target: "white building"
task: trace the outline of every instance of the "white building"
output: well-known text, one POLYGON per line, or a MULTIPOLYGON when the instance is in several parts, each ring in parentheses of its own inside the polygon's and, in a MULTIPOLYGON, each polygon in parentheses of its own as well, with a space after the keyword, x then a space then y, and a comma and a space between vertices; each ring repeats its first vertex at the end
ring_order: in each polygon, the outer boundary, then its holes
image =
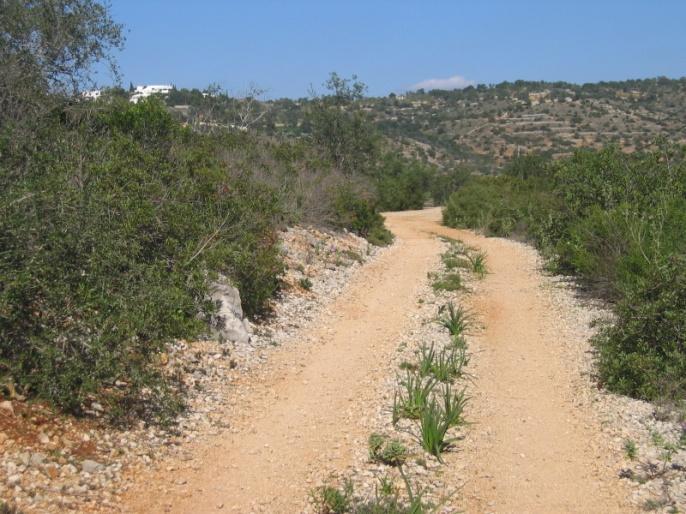
POLYGON ((97 100, 102 95, 102 91, 100 90, 91 90, 87 91, 83 91, 81 94, 84 99, 93 100, 97 100))
POLYGON ((158 94, 165 95, 170 93, 173 88, 173 85, 138 85, 135 89, 130 99, 131 102, 136 103, 140 100, 148 97, 154 94, 158 94))

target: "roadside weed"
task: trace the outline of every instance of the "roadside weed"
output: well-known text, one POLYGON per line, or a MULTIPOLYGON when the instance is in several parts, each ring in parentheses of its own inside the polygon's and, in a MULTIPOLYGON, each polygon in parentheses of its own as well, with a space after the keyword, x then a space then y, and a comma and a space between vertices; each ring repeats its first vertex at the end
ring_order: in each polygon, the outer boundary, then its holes
POLYGON ((460 335, 456 336, 452 336, 450 346, 455 348, 462 349, 466 350, 468 348, 468 344, 466 340, 463 335, 460 335))
POLYGON ((458 336, 466 332, 470 325, 470 316, 467 310, 460 306, 457 306, 451 301, 439 308, 439 315, 437 319, 438 323, 447 329, 452 336, 458 336))
POLYGON ((467 365, 469 359, 466 353, 466 350, 453 347, 451 348, 445 347, 436 356, 431 371, 435 379, 441 382, 451 382, 463 375, 463 367, 467 365))
POLYGON ((446 421, 450 427, 454 427, 466 424, 463 415, 464 409, 468 400, 465 387, 459 391, 453 391, 450 385, 447 384, 441 389, 440 393, 443 405, 443 410, 446 421))
POLYGON ((381 478, 375 492, 374 498, 364 500, 356 497, 352 481, 346 481, 342 489, 331 486, 325 486, 317 488, 310 493, 311 500, 317 514, 428 514, 435 511, 433 505, 424 503, 422 496, 424 491, 415 491, 411 482, 403 470, 403 466, 399 466, 399 472, 404 482, 408 501, 402 499, 399 490, 393 484, 392 480, 387 477, 381 478))
POLYGON ((430 375, 433 370, 436 357, 436 351, 433 343, 428 347, 424 342, 417 351, 418 359, 418 363, 416 368, 420 376, 424 377, 430 375))
POLYGON ((432 286, 434 290, 439 291, 446 291, 453 292, 458 290, 462 288, 462 283, 461 276, 456 272, 450 272, 440 276, 433 274, 432 278, 433 280, 432 286))
POLYGON ((476 274, 479 278, 483 278, 488 272, 486 264, 486 254, 482 251, 475 251, 477 252, 467 254, 467 257, 469 260, 471 267, 471 271, 476 274))
POLYGON ((299 284, 301 288, 308 291, 312 288, 313 284, 311 280, 307 277, 302 277, 304 278, 299 279, 299 284))
POLYGON ((368 443, 370 460, 392 466, 399 466, 405 463, 408 455, 408 451, 404 444, 400 441, 377 433, 370 435, 368 443))
POLYGON ((393 418, 396 423, 400 418, 419 419, 423 411, 429 402, 431 394, 437 383, 433 378, 425 379, 408 371, 405 378, 399 382, 400 388, 394 398, 393 413, 393 418))
POLYGON ((420 423, 420 442, 423 448, 429 453, 433 455, 441 462, 443 462, 441 455, 450 445, 451 441, 446 438, 447 432, 451 425, 451 420, 448 420, 445 413, 436 400, 432 400, 421 412, 420 423))
POLYGON ((342 488, 330 486, 322 486, 314 489, 310 494, 311 500, 317 514, 342 514, 351 512, 354 491, 352 481, 346 480, 342 488))
POLYGON ((637 456, 637 448, 636 444, 633 440, 629 439, 627 439, 624 443, 624 449, 626 457, 631 460, 635 460, 637 456))

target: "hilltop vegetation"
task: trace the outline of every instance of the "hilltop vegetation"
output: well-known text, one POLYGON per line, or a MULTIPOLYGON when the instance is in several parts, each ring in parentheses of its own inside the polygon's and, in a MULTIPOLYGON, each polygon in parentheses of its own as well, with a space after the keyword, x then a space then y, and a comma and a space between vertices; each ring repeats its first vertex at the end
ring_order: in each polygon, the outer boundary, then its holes
MULTIPOLYGON (((533 153, 553 158, 566 157, 583 148, 600 149, 611 144, 628 153, 656 148, 656 140, 662 138, 678 143, 686 143, 686 79, 661 78, 580 84, 562 82, 505 82, 494 85, 479 85, 451 91, 439 90, 410 92, 402 95, 391 94, 386 97, 358 97, 354 107, 372 120, 387 149, 430 168, 439 175, 460 172, 487 174, 500 172, 514 157, 533 153)), ((265 134, 302 138, 311 137, 315 129, 309 114, 320 100, 314 95, 297 99, 258 100, 259 90, 250 91, 242 100, 219 94, 205 96, 198 90, 178 90, 166 100, 180 118, 190 123, 207 123, 208 118, 227 126, 243 126, 247 124, 265 134)))
POLYGON ((491 86, 482 85, 454 91, 437 91, 411 93, 401 99, 391 97, 370 103, 369 108, 382 131, 399 138, 408 154, 449 163, 468 163, 484 173, 503 167, 514 156, 535 152, 557 157, 569 155, 577 148, 599 148, 612 143, 627 152, 649 148, 658 135, 684 142, 684 102, 686 98, 686 80, 653 79, 578 85, 574 84, 518 81, 513 83, 506 82, 491 86))
MULTIPOLYGON (((404 155, 447 169, 466 165, 479 172, 492 172, 501 168, 515 156, 535 152, 557 157, 570 155, 577 148, 600 148, 608 144, 615 144, 626 152, 651 148, 656 137, 663 136, 678 142, 684 142, 686 91, 686 79, 662 78, 593 83, 580 85, 562 82, 505 82, 494 85, 480 85, 452 91, 437 90, 412 92, 402 95, 391 94, 387 97, 365 98, 361 107, 374 121, 379 129, 404 155)), ((264 113, 259 122, 260 129, 273 134, 287 134, 295 136, 306 134, 312 129, 305 116, 311 98, 297 100, 283 99, 262 103, 264 113)))

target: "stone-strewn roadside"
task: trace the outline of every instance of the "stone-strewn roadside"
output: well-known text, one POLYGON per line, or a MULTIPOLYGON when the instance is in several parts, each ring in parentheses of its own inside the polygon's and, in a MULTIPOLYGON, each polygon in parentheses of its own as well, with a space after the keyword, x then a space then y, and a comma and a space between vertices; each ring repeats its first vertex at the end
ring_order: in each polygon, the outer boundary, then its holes
POLYGON ((593 386, 596 382, 594 363, 595 356, 590 340, 596 332, 596 321, 610 318, 611 314, 600 302, 588 299, 579 294, 573 282, 564 277, 545 275, 542 293, 548 297, 558 316, 556 324, 567 347, 567 359, 579 372, 578 400, 592 405, 611 444, 610 452, 623 456, 622 466, 617 469, 617 473, 633 490, 632 500, 639 508, 651 511, 668 513, 686 511, 686 414, 677 412, 669 408, 611 393, 593 386))
POLYGON ((160 358, 162 364, 179 372, 189 392, 188 409, 173 427, 168 430, 142 425, 122 431, 106 426, 100 421, 105 411, 97 402, 91 405, 92 416, 83 420, 59 415, 45 406, 13 398, 0 402, 0 497, 27 512, 46 512, 119 511, 117 496, 127 488, 125 477, 173 453, 182 461, 191 458, 184 450, 184 444, 216 435, 229 428, 231 422, 213 415, 232 400, 232 384, 239 376, 268 359, 270 349, 287 342, 295 331, 307 326, 343 289, 350 278, 362 265, 384 251, 371 246, 363 239, 348 233, 338 233, 309 228, 290 228, 282 233, 282 245, 287 268, 282 295, 274 302, 274 315, 269 319, 252 325, 253 334, 249 341, 238 343, 209 341, 179 342, 160 358))

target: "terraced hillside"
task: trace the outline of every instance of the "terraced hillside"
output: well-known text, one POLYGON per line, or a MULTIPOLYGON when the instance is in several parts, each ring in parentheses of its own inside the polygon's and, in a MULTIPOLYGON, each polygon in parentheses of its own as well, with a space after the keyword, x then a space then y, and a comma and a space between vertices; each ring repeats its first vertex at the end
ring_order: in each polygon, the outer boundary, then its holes
MULTIPOLYGON (((657 78, 580 85, 561 82, 505 82, 495 85, 480 85, 452 91, 435 90, 365 99, 363 108, 374 120, 393 145, 400 145, 405 153, 444 167, 467 163, 484 172, 494 171, 513 156, 533 151, 565 156, 580 147, 599 147, 613 142, 628 152, 649 147, 658 136, 678 142, 686 142, 686 78, 677 79, 657 78)), ((261 120, 262 127, 273 133, 303 134, 309 131, 302 114, 310 101, 283 99, 267 102, 268 113, 261 120)))

